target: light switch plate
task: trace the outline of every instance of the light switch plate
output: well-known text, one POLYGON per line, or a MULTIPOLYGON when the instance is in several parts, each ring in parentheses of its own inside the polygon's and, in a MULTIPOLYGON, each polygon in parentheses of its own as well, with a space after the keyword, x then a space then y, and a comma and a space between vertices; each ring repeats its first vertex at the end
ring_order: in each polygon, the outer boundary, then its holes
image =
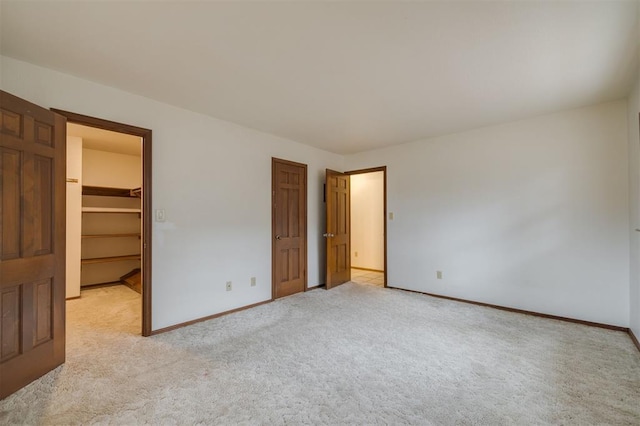
POLYGON ((165 222, 166 218, 165 211, 164 209, 156 209, 155 212, 155 221, 158 222, 165 222))

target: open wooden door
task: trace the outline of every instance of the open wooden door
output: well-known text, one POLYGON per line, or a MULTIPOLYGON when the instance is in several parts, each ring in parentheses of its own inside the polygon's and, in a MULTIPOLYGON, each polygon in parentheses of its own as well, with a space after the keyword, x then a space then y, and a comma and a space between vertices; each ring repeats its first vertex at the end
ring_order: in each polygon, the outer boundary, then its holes
POLYGON ((66 122, 62 116, 4 92, 0 92, 0 344, 0 398, 6 397, 64 362, 65 358, 65 153, 66 122))
POLYGON ((328 289, 349 281, 351 277, 350 261, 350 175, 326 169, 326 231, 324 235, 327 241, 326 248, 326 288, 328 289))

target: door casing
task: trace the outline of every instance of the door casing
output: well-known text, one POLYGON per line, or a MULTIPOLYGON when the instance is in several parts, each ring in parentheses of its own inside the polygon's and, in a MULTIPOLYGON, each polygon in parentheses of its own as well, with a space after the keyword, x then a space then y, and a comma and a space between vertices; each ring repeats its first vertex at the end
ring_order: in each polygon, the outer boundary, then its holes
POLYGON ((152 210, 152 131, 147 129, 84 115, 67 111, 51 108, 51 110, 65 117, 68 122, 136 136, 142 138, 142 186, 143 190, 142 203, 143 232, 142 240, 142 336, 148 336, 152 334, 152 210))

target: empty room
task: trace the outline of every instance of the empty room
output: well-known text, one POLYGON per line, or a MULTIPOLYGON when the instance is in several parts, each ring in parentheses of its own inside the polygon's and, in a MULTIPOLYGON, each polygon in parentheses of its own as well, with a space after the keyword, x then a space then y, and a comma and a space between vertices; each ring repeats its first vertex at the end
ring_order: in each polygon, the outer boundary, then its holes
POLYGON ((640 1, 288 1, 102 2, 1 0, 0 9, 0 424, 95 424, 640 424, 640 1))

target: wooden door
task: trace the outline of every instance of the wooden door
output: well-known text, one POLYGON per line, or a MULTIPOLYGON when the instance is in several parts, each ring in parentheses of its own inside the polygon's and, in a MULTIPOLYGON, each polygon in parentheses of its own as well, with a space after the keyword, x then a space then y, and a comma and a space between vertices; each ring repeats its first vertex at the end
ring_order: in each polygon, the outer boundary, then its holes
POLYGON ((272 271, 273 276, 272 295, 274 299, 305 291, 307 284, 307 210, 307 165, 296 163, 274 158, 272 162, 272 195, 273 199, 272 222, 272 256, 273 260, 272 271))
POLYGON ((0 342, 0 398, 6 397, 64 362, 65 356, 65 145, 66 121, 61 116, 4 92, 0 92, 0 342))
POLYGON ((349 175, 327 169, 326 174, 326 231, 324 235, 326 239, 326 260, 326 288, 329 289, 350 280, 350 183, 349 175))

